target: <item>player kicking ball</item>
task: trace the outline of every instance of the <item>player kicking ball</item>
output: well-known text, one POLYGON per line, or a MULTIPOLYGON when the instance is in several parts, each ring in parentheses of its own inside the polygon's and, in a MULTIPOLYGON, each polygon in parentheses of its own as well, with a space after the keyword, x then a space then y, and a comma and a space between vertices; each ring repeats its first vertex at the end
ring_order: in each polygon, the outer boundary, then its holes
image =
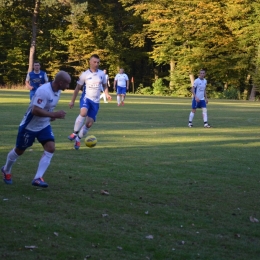
POLYGON ((206 105, 208 102, 206 91, 207 80, 205 78, 206 73, 205 70, 201 69, 199 73, 199 77, 195 80, 191 91, 193 95, 192 102, 192 111, 190 112, 189 119, 188 127, 193 127, 193 126, 192 122, 197 108, 202 108, 202 113, 204 124, 204 128, 210 128, 212 127, 208 124, 207 109, 206 105))

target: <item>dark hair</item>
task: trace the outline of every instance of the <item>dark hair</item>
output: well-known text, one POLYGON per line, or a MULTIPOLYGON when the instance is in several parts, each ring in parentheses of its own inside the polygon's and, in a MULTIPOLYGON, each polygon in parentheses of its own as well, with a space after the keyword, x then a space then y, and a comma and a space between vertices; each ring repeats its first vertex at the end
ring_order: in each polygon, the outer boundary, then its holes
POLYGON ((39 64, 41 63, 37 60, 36 60, 32 63, 36 64, 34 63, 39 63, 39 64))
POLYGON ((100 59, 98 55, 96 54, 92 54, 94 55, 91 55, 90 59, 93 58, 100 59))

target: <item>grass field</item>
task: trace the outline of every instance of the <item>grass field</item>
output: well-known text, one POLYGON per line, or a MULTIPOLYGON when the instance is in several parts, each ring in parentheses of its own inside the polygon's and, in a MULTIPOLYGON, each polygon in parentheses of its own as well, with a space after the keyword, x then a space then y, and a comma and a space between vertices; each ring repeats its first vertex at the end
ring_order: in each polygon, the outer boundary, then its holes
MULTIPOLYGON (((51 164, 44 177, 49 184, 48 189, 39 189, 30 185, 35 173, 43 150, 37 141, 15 164, 12 170, 14 185, 6 185, 2 182, 0 190, 0 259, 92 259, 103 260, 192 259, 228 259, 245 260, 260 259, 260 223, 250 222, 250 216, 260 220, 260 177, 259 173, 260 143, 260 124, 259 103, 241 101, 211 100, 208 106, 209 122, 215 128, 203 129, 201 111, 196 112, 193 129, 187 128, 187 121, 190 110, 190 99, 181 99, 165 97, 127 96, 125 107, 117 107, 115 95, 109 104, 101 104, 97 121, 89 133, 95 135, 98 140, 97 146, 91 149, 83 146, 77 151, 73 149, 73 143, 66 138, 73 130, 74 121, 79 111, 78 105, 72 110, 67 108, 72 93, 63 92, 57 109, 67 110, 66 120, 55 120, 52 125, 56 140, 56 151, 51 164), (109 195, 101 195, 100 190, 108 190, 109 195), (24 247, 32 245, 38 247, 32 250, 24 247)), ((29 92, 0 90, 1 121, 0 136, 0 165, 4 165, 7 153, 14 146, 18 127, 29 101, 29 92)))

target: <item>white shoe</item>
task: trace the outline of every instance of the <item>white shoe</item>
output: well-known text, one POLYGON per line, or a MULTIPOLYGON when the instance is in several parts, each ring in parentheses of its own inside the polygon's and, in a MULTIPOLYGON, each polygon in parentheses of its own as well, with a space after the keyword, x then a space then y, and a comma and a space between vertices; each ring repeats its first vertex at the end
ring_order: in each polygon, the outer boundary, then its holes
POLYGON ((207 122, 205 125, 204 123, 204 128, 211 128, 211 127, 207 122))
POLYGON ((191 128, 192 126, 193 128, 193 124, 191 123, 189 123, 188 126, 189 127, 191 128))

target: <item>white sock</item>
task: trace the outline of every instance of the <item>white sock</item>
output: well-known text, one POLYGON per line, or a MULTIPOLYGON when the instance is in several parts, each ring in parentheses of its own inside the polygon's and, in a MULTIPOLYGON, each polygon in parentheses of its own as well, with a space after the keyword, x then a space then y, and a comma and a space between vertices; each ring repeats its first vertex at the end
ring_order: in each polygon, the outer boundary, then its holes
POLYGON ((81 140, 81 139, 78 135, 75 140, 75 142, 80 142, 81 140))
POLYGON ((16 161, 19 156, 19 154, 18 156, 13 148, 8 154, 7 157, 6 163, 4 167, 4 169, 6 172, 7 173, 11 173, 11 170, 13 165, 16 161))
POLYGON ((104 94, 103 92, 100 96, 100 100, 103 96, 104 98, 104 94))
POLYGON ((45 150, 40 160, 36 174, 34 178, 35 179, 42 178, 47 169, 50 164, 50 162, 53 156, 53 153, 50 153, 46 151, 45 150))
POLYGON ((204 123, 207 123, 208 119, 207 115, 207 111, 206 113, 203 112, 202 114, 204 123))
POLYGON ((83 123, 84 125, 85 117, 80 116, 82 115, 77 115, 79 116, 77 117, 74 125, 74 132, 77 133, 79 132, 82 127, 83 123))
POLYGON ((190 112, 189 118, 189 122, 192 122, 195 114, 196 113, 190 112))
POLYGON ((117 103, 120 104, 121 103, 121 99, 120 101, 121 98, 120 95, 117 95, 117 103))
POLYGON ((105 93, 103 93, 103 98, 105 103, 107 101, 105 93))
POLYGON ((90 128, 85 127, 87 126, 85 124, 81 129, 78 135, 79 138, 81 138, 86 135, 89 129, 90 128))

